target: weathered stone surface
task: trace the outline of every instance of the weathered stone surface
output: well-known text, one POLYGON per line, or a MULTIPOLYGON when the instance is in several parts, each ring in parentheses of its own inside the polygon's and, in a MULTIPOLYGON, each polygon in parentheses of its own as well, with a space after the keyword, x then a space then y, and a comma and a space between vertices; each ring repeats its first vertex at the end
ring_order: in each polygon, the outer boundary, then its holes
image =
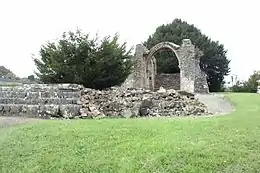
POLYGON ((34 84, 30 85, 23 85, 15 87, 0 87, 0 116, 25 116, 29 117, 52 118, 72 118, 79 117, 82 106, 78 102, 81 96, 81 90, 84 88, 80 85, 70 84, 53 84, 49 85, 45 84, 34 84))
POLYGON ((64 118, 76 118, 80 116, 80 110, 82 106, 80 105, 68 104, 70 105, 65 104, 63 105, 59 105, 59 113, 58 115, 62 116, 64 118))
POLYGON ((16 90, 18 91, 0 91, 0 98, 28 98, 32 99, 43 98, 77 98, 81 96, 81 92, 69 92, 71 91, 64 92, 58 91, 60 92, 53 92, 46 90, 45 91, 33 92, 29 90, 25 92, 26 91, 22 91, 16 90))
POLYGON ((180 90, 180 73, 176 73, 170 74, 160 73, 162 74, 157 74, 155 77, 155 85, 154 89, 157 90, 162 86, 166 89, 171 89, 180 90))
POLYGON ((17 91, 15 92, 28 91, 32 92, 47 91, 81 91, 84 87, 82 85, 74 84, 25 84, 23 85, 14 87, 12 86, 1 86, 0 89, 1 93, 3 91, 17 91))
POLYGON ((105 116, 126 117, 149 116, 180 116, 197 115, 210 114, 204 105, 194 98, 194 94, 189 94, 186 92, 180 92, 180 94, 173 89, 167 90, 162 88, 156 92, 151 91, 143 89, 134 89, 120 90, 120 88, 113 88, 104 91, 100 91, 89 89, 85 89, 81 98, 81 102, 83 103, 83 108, 81 109, 81 113, 84 118, 91 118, 100 116, 105 116))
MULTIPOLYGON (((135 55, 133 59, 134 63, 134 69, 132 73, 121 86, 123 88, 141 88, 153 90, 158 89, 160 85, 164 85, 164 87, 177 89, 176 85, 168 82, 166 86, 164 81, 158 84, 158 79, 155 78, 164 76, 157 76, 157 72, 156 61, 154 55, 160 50, 167 49, 172 51, 175 53, 179 63, 180 72, 179 89, 185 91, 192 93, 207 93, 209 92, 206 78, 206 74, 201 70, 199 64, 201 55, 202 57, 203 53, 194 46, 189 39, 184 39, 182 45, 180 46, 170 42, 163 42, 159 43, 153 47, 149 50, 144 46, 140 44, 136 46, 136 50, 135 55), (174 85, 171 87, 168 85, 170 84, 174 85)), ((161 78, 159 81, 163 81, 161 78)))
POLYGON ((0 104, 0 116, 21 116, 32 117, 49 118, 53 117, 62 118, 67 118, 78 117, 80 113, 79 111, 81 107, 80 105, 57 105, 53 104, 49 105, 36 105, 16 104, 0 104))
POLYGON ((146 99, 142 101, 139 109, 139 115, 142 116, 148 116, 152 114, 151 110, 152 110, 153 103, 151 97, 150 99, 146 99))
POLYGON ((77 104, 77 99, 79 98, 65 98, 67 99, 59 98, 32 98, 34 99, 28 98, 0 98, 0 104, 26 104, 30 105, 39 104, 77 104))

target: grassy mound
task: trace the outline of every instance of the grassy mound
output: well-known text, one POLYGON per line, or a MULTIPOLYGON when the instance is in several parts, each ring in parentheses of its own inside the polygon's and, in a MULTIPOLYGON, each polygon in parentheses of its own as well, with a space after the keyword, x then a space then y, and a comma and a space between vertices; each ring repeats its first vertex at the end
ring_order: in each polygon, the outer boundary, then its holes
POLYGON ((120 119, 57 121, 45 120, 41 121, 36 124, 30 124, 6 128, 0 130, 0 173, 11 172, 24 172, 28 173, 33 172, 41 173, 50 172, 104 172, 108 173, 123 172, 195 172, 205 173, 212 172, 260 172, 260 96, 255 94, 228 94, 227 96, 235 103, 236 111, 230 115, 211 117, 199 117, 147 119, 120 119))

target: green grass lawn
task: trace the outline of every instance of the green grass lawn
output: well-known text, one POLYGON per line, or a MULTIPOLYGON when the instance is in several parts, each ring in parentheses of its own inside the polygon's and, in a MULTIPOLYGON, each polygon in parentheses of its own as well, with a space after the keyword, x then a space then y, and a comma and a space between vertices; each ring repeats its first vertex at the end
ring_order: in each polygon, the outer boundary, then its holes
POLYGON ((179 118, 141 119, 115 119, 93 120, 76 120, 72 121, 62 120, 58 121, 44 120, 36 124, 29 124, 6 128, 0 130, 0 173, 8 172, 13 173, 23 172, 28 173, 33 172, 37 173, 62 172, 66 173, 85 172, 109 172, 113 173, 118 172, 122 173, 127 172, 156 172, 160 173, 167 172, 197 172, 195 173, 224 172, 240 173, 249 172, 260 172, 260 95, 252 94, 226 94, 236 106, 236 111, 229 115, 210 117, 191 118, 193 117, 179 118))

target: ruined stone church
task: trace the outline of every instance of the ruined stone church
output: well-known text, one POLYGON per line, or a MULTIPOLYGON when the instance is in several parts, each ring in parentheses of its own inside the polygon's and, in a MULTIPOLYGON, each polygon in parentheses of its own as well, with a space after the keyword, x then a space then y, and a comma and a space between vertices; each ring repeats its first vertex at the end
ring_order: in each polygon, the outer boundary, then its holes
POLYGON ((201 70, 200 65, 200 57, 202 56, 202 52, 193 45, 189 39, 184 39, 181 46, 175 44, 171 42, 163 42, 159 43, 153 47, 149 51, 145 46, 141 44, 136 45, 135 55, 133 59, 134 63, 134 69, 122 85, 123 88, 142 88, 151 90, 155 90, 162 86, 167 89, 171 89, 180 90, 192 93, 208 93, 209 91, 207 80, 205 72, 201 70), (178 60, 179 64, 180 74, 157 74, 157 67, 156 60, 154 56, 158 51, 166 49, 172 51, 176 56, 178 60))

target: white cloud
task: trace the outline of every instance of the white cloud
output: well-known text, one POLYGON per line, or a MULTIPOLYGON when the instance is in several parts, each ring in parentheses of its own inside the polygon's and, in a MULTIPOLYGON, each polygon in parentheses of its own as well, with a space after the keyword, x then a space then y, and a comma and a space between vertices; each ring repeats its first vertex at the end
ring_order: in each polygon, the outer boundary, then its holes
POLYGON ((228 56, 231 60, 231 67, 232 73, 236 74, 242 79, 247 78, 254 70, 259 70, 260 59, 258 53, 258 41, 260 37, 260 25, 257 18, 260 14, 258 8, 260 3, 256 0, 238 1, 228 0, 211 1, 207 0, 164 0, 158 1, 152 0, 148 1, 134 0, 129 1, 115 0, 105 1, 97 0, 93 1, 89 0, 37 0, 10 0, 6 1, 0 1, 0 63, 13 71, 20 76, 27 76, 33 73, 35 68, 30 54, 37 54, 41 45, 47 41, 58 38, 64 31, 73 30, 78 27, 85 32, 89 32, 94 34, 97 32, 102 36, 111 35, 117 32, 120 34, 121 41, 126 41, 130 47, 140 43, 145 40, 148 36, 154 32, 157 26, 170 22, 175 18, 181 18, 189 22, 194 24, 214 40, 218 40, 223 43, 228 51, 228 56))

